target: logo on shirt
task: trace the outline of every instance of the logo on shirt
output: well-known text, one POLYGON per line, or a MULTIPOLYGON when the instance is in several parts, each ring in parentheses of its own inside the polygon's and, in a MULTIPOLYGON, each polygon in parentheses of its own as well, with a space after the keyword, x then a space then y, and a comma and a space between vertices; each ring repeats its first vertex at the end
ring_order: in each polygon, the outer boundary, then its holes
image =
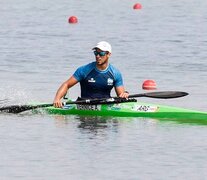
POLYGON ((107 85, 109 85, 109 86, 113 85, 113 79, 109 78, 107 80, 107 85))
POLYGON ((96 82, 94 78, 92 78, 87 81, 90 82, 95 83, 96 82))

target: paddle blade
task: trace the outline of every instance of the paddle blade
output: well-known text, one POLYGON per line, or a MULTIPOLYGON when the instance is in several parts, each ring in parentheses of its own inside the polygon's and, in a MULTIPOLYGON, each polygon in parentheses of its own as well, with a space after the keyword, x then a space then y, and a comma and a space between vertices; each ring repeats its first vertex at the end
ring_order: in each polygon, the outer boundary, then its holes
POLYGON ((14 105, 2 107, 0 108, 0 112, 13 113, 20 113, 24 111, 30 110, 38 108, 48 107, 54 105, 52 104, 40 104, 38 105, 14 105))
POLYGON ((2 107, 0 109, 0 112, 13 113, 18 113, 28 110, 33 109, 29 106, 23 105, 14 105, 10 106, 2 107))
POLYGON ((155 98, 168 99, 173 98, 177 98, 182 97, 188 95, 188 93, 179 91, 162 91, 164 92, 160 91, 162 92, 152 92, 143 94, 145 95, 145 97, 155 98))

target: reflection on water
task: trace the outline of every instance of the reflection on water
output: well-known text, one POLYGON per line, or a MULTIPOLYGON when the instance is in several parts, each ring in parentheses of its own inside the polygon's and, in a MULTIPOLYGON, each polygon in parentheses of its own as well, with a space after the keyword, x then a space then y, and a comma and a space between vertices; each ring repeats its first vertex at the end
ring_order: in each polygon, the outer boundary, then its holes
POLYGON ((202 125, 206 126, 207 124, 207 120, 203 120, 189 119, 159 119, 160 122, 165 123, 172 123, 181 124, 185 125, 183 124, 189 125, 187 124, 192 125, 202 125))
POLYGON ((93 116, 89 116, 69 115, 65 115, 67 116, 61 115, 55 115, 56 123, 60 125, 60 124, 65 125, 69 124, 69 122, 74 121, 78 122, 78 128, 87 129, 95 132, 96 131, 99 129, 102 129, 109 128, 113 127, 113 129, 117 128, 121 123, 130 122, 135 122, 133 121, 139 122, 143 124, 156 124, 160 123, 171 124, 175 124, 198 125, 202 125, 206 126, 207 124, 207 120, 186 119, 176 119, 158 118, 130 117, 111 117, 93 116))
POLYGON ((92 131, 96 131, 98 129, 103 129, 108 127, 107 122, 107 118, 95 116, 93 117, 92 115, 91 117, 85 116, 77 116, 77 118, 76 119, 80 121, 80 123, 78 127, 84 129, 88 129, 92 131))
POLYGON ((67 116, 61 115, 54 115, 55 120, 56 124, 56 125, 60 126, 64 126, 68 124, 72 121, 74 121, 78 122, 78 128, 87 129, 92 130, 90 131, 95 131, 97 129, 102 129, 107 128, 107 127, 112 125, 114 127, 118 126, 119 120, 117 118, 113 118, 97 116, 88 116, 70 115, 65 115, 67 116))

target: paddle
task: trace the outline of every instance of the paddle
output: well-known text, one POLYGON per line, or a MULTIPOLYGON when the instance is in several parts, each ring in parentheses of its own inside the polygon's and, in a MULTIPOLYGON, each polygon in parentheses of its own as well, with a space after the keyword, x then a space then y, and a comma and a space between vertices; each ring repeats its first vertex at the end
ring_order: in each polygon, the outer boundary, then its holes
MULTIPOLYGON (((144 97, 155 98, 166 99, 173 98, 177 98, 182 97, 187 95, 189 94, 185 92, 175 91, 162 91, 158 92, 153 92, 137 94, 129 95, 128 99, 129 98, 144 97)), ((46 107, 53 106, 53 104, 40 104, 38 105, 14 105, 2 107, 0 108, 0 112, 14 113, 18 113, 29 110, 38 108, 42 108, 46 107)), ((121 102, 117 100, 123 99, 118 97, 113 97, 111 98, 92 99, 87 99, 74 101, 70 101, 65 104, 103 104, 121 102)))

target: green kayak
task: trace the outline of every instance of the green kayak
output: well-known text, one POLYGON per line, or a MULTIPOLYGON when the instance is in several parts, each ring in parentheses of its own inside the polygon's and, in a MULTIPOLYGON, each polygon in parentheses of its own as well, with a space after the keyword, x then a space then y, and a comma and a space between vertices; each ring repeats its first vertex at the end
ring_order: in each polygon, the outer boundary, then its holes
POLYGON ((62 108, 56 108, 52 106, 48 107, 45 108, 47 112, 51 114, 74 115, 84 115, 101 116, 132 117, 144 117, 149 118, 170 119, 175 119, 198 120, 202 120, 207 122, 207 112, 204 112, 187 109, 168 106, 153 104, 149 103, 135 102, 123 102, 125 103, 103 104, 96 104, 92 105, 86 104, 70 104, 66 105, 62 108))

